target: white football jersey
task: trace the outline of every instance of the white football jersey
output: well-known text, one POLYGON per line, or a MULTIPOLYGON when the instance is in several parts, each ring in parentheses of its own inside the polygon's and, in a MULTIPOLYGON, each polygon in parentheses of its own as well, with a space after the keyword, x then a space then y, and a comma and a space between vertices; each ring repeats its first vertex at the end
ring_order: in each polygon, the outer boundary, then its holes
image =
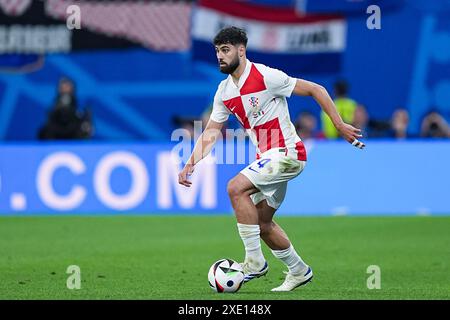
POLYGON ((257 158, 262 153, 273 148, 286 148, 289 154, 294 156, 299 160, 306 161, 306 150, 293 125, 290 118, 286 97, 290 97, 296 84, 296 79, 289 76, 279 70, 268 67, 262 64, 253 63, 247 60, 245 69, 240 78, 237 87, 230 75, 219 84, 215 97, 211 117, 213 121, 221 123, 227 120, 230 114, 234 114, 247 132, 251 140, 257 148, 257 158))

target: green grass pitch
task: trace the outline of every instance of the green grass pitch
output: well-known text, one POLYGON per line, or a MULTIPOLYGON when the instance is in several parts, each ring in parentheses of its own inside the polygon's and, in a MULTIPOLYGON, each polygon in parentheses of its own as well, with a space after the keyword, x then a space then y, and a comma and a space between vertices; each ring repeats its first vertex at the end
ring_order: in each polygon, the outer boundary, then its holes
POLYGON ((277 221, 285 229, 301 255, 312 267, 315 275, 313 282, 290 293, 274 293, 269 290, 283 281, 283 265, 273 257, 264 243, 263 249, 270 266, 267 276, 247 283, 235 294, 215 294, 208 286, 207 273, 211 264, 218 259, 227 257, 240 261, 245 255, 234 217, 229 215, 211 216, 114 216, 4 217, 0 218, 0 299, 185 299, 189 300, 216 299, 270 300, 343 299, 450 299, 450 217, 278 217, 277 221), (67 277, 66 270, 69 265, 78 265, 81 270, 81 290, 69 290, 66 286, 67 277), (367 289, 367 267, 375 264, 381 268, 381 289, 367 289))

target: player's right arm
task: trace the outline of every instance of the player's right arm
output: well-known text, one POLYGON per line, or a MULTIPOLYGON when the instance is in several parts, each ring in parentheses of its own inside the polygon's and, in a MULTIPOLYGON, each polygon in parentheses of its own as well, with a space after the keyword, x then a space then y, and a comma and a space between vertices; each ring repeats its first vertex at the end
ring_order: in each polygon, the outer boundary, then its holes
POLYGON ((187 178, 192 174, 194 170, 194 166, 201 160, 209 154, 214 144, 217 140, 217 137, 222 134, 221 131, 223 127, 223 123, 220 123, 210 119, 207 124, 205 129, 198 139, 196 143, 193 151, 182 171, 179 174, 179 184, 189 187, 193 183, 187 178))

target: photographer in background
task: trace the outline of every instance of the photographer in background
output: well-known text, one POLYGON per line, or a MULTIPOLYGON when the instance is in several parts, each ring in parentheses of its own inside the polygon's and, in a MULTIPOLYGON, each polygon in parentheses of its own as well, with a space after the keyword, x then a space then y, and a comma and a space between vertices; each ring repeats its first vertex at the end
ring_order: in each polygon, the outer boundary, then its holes
POLYGON ((408 132, 409 118, 409 114, 407 110, 403 108, 399 108, 394 111, 394 112, 391 119, 391 128, 389 132, 389 136, 396 139, 405 139, 409 137, 410 136, 408 132))
POLYGON ((441 114, 437 110, 433 109, 423 118, 421 126, 421 137, 428 138, 450 138, 450 126, 441 114))
POLYGON ((72 80, 64 77, 59 80, 57 97, 52 109, 48 115, 47 123, 40 129, 38 138, 41 140, 58 139, 84 139, 92 137, 93 129, 92 124, 91 113, 88 109, 81 113, 77 109, 77 101, 75 93, 75 85, 72 80))

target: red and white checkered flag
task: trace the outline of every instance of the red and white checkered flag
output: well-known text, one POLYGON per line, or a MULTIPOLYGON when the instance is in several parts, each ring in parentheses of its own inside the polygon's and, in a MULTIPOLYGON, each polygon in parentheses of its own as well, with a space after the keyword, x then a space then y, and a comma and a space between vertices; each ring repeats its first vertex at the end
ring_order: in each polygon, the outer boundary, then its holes
POLYGON ((155 50, 168 51, 180 51, 189 49, 190 45, 190 20, 193 4, 189 2, 144 2, 114 1, 88 1, 46 0, 46 14, 57 19, 65 20, 67 16, 66 10, 68 6, 75 4, 80 7, 81 15, 81 28, 82 28, 109 36, 121 37, 139 43, 144 46, 155 50))
POLYGON ((6 15, 15 16, 19 16, 23 14, 28 8, 31 4, 33 0, 0 0, 0 7, 2 10, 6 15))

